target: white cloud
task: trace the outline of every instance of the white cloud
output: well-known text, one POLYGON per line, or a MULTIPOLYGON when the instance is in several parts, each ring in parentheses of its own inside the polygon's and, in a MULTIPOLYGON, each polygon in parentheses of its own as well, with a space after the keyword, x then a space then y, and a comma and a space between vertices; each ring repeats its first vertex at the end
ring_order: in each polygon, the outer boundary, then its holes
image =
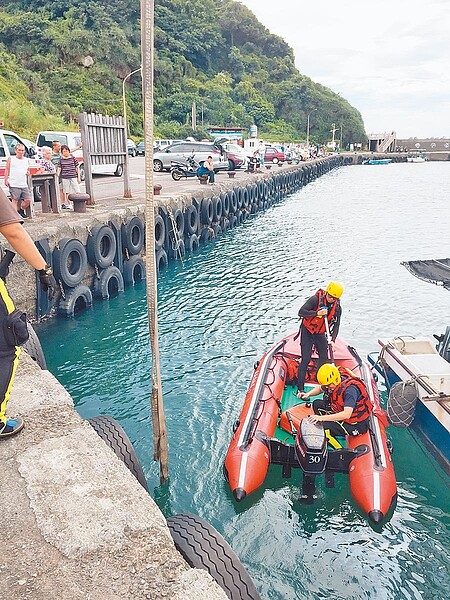
POLYGON ((378 0, 372 3, 350 0, 338 3, 334 0, 307 1, 297 0, 241 0, 271 32, 281 36, 294 49, 297 67, 300 72, 338 93, 361 112, 367 132, 396 131, 399 137, 413 137, 450 136, 450 55, 447 49, 450 33, 450 2, 446 0, 378 0))

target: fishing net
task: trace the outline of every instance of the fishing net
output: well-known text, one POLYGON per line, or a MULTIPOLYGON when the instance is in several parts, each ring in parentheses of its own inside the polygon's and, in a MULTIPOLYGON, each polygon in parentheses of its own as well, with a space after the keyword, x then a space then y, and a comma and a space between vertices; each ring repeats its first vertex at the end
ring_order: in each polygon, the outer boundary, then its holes
POLYGON ((390 423, 395 426, 401 428, 409 427, 414 418, 415 408, 418 397, 416 386, 413 382, 397 382, 390 389, 386 412, 390 423))
POLYGON ((449 257, 444 259, 422 260, 402 262, 401 264, 407 268, 411 273, 420 279, 437 285, 441 285, 446 289, 450 291, 450 261, 449 257))

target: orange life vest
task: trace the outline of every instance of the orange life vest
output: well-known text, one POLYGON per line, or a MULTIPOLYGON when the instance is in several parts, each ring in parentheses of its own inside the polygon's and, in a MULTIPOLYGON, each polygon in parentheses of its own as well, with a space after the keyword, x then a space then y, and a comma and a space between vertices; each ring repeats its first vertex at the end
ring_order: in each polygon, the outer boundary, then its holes
POLYGON ((368 418, 372 411, 372 406, 368 392, 363 381, 354 375, 348 370, 338 366, 341 377, 341 383, 333 390, 329 392, 329 396, 332 412, 336 413, 344 410, 344 391, 351 385, 356 386, 361 395, 357 401, 352 413, 350 419, 343 421, 349 424, 360 422, 368 418))
MULTIPOLYGON (((324 320, 326 317, 330 325, 334 319, 334 318, 339 301, 337 298, 328 310, 328 314, 324 317, 320 317, 316 315, 312 317, 302 317, 302 324, 311 334, 321 334, 325 333, 325 324, 324 320)), ((327 306, 326 299, 326 293, 323 289, 319 289, 316 293, 317 299, 317 306, 316 311, 320 309, 323 306, 327 306)))

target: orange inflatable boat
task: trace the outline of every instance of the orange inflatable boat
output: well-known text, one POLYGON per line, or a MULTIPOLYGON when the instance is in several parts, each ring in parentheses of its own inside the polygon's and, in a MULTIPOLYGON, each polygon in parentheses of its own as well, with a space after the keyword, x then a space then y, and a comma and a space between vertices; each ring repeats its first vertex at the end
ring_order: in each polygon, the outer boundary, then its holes
MULTIPOLYGON (((333 487, 333 472, 348 472, 351 493, 354 500, 373 523, 381 523, 396 504, 397 489, 389 442, 385 430, 388 424, 384 411, 380 406, 377 387, 368 363, 360 358, 356 351, 339 338, 335 341, 334 364, 350 369, 363 380, 369 392, 373 407, 369 429, 365 434, 338 439, 343 443, 336 448, 329 447, 321 424, 311 425, 304 417, 313 412, 310 404, 296 398, 297 369, 301 359, 299 344, 293 333, 274 345, 258 362, 251 380, 240 415, 233 428, 233 435, 224 463, 224 473, 236 501, 240 501, 261 486, 265 479, 270 463, 279 464, 283 466, 283 477, 290 476, 291 468, 301 468, 303 472, 302 501, 312 502, 316 477, 324 472, 328 487, 333 487)), ((313 355, 311 363, 313 369, 307 373, 307 385, 316 385, 314 364, 318 357, 313 355)))

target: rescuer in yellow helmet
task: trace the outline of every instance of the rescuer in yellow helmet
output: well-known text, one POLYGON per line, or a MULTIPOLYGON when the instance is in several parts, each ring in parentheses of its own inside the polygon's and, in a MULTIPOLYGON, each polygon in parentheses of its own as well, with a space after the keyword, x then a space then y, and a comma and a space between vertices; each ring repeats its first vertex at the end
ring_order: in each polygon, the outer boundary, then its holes
POLYGON ((329 442, 339 444, 333 437, 338 436, 351 435, 355 436, 366 432, 368 428, 369 418, 372 411, 372 403, 364 382, 349 370, 329 363, 324 363, 317 372, 317 379, 318 385, 302 396, 308 398, 324 393, 324 398, 313 401, 314 414, 308 417, 308 421, 312 423, 322 422, 324 428, 327 432, 329 442))
POLYGON ((301 351, 301 362, 298 371, 298 397, 303 397, 304 387, 307 370, 311 358, 313 345, 317 349, 318 356, 317 369, 328 360, 328 348, 325 319, 327 321, 331 337, 330 342, 332 346, 338 334, 341 316, 340 298, 344 289, 342 284, 336 281, 331 281, 325 290, 320 289, 302 305, 298 313, 302 320, 299 331, 301 351))

